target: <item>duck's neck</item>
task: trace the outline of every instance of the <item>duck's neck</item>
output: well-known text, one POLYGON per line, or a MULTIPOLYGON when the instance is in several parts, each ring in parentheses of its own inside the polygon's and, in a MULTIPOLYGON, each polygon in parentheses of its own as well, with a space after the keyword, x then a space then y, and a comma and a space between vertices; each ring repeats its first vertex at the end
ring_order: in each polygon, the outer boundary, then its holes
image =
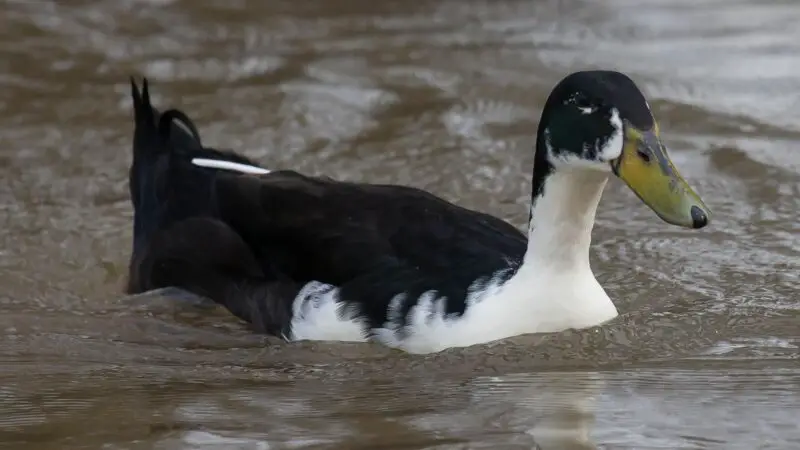
POLYGON ((533 187, 528 245, 524 260, 524 267, 547 267, 565 272, 589 269, 589 250, 596 211, 605 185, 608 179, 607 174, 590 170, 555 170, 551 167, 539 167, 534 170, 533 187))

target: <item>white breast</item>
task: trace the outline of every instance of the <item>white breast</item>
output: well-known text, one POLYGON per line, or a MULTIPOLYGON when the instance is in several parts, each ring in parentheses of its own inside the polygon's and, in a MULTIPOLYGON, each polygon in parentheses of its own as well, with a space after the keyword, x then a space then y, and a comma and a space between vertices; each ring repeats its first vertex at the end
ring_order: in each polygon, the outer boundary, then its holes
MULTIPOLYGON (((564 273, 545 270, 537 270, 529 267, 518 272, 506 282, 501 272, 481 290, 472 291, 467 300, 467 309, 463 315, 445 315, 445 299, 430 291, 416 299, 405 321, 398 314, 401 305, 408 300, 403 294, 396 296, 389 306, 388 320, 383 327, 371 330, 375 340, 385 345, 412 353, 431 353, 454 347, 465 347, 523 334, 562 331, 566 329, 596 326, 617 316, 616 308, 590 271, 564 273)), ((309 283, 296 298, 292 328, 292 340, 349 341, 362 342, 366 340, 366 323, 339 301, 339 290, 323 283, 309 283)))

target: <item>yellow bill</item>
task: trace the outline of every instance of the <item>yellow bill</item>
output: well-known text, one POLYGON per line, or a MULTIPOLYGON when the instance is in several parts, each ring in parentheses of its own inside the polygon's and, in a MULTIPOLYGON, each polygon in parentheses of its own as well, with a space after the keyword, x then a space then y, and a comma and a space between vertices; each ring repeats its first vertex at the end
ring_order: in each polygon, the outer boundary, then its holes
POLYGON ((626 123, 623 151, 620 157, 611 162, 613 172, 629 186, 632 191, 664 221, 671 224, 689 228, 701 228, 707 225, 710 219, 710 212, 701 199, 681 176, 671 161, 659 137, 657 126, 653 131, 640 131, 626 123))

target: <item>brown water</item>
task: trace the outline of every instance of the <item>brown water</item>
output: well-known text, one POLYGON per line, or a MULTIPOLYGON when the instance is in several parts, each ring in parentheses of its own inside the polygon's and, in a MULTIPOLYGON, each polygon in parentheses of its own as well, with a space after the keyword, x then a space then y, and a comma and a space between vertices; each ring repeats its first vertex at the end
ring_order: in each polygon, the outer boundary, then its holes
POLYGON ((0 447, 12 449, 502 449, 800 449, 800 299, 800 221, 800 4, 792 0, 618 0, 608 1, 418 0, 192 1, 188 0, 4 1, 0 7, 0 240, 0 447), (599 209, 592 257, 596 274, 624 314, 608 326, 415 357, 364 344, 281 344, 253 334, 223 311, 186 308, 157 295, 125 300, 120 293, 131 241, 131 211, 126 192, 132 128, 127 76, 150 76, 157 105, 184 107, 197 121, 207 143, 241 150, 272 168, 288 168, 345 179, 411 184, 523 225, 527 214, 533 135, 542 104, 553 84, 567 72, 588 67, 616 68, 630 73, 649 95, 675 161, 715 213, 711 227, 695 232, 668 227, 617 182, 610 185, 599 209))

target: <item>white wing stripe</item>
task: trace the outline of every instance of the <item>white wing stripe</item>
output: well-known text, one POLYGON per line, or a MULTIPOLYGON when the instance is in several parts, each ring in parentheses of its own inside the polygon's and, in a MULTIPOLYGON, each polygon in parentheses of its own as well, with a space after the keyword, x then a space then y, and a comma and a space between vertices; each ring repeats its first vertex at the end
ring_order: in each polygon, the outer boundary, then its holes
POLYGON ((267 174, 271 172, 269 170, 258 167, 245 164, 228 161, 203 158, 194 158, 191 162, 195 165, 203 167, 236 171, 243 173, 254 174, 267 174))

